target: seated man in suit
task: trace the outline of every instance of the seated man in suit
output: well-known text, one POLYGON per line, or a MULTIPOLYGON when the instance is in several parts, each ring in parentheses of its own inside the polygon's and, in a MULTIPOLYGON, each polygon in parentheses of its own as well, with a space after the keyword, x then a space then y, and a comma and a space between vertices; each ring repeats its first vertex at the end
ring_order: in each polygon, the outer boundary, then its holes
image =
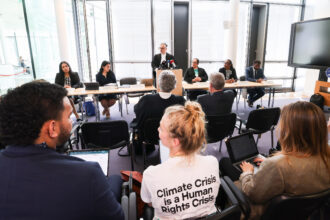
POLYGON ((221 73, 212 73, 210 76, 210 83, 209 88, 210 94, 209 94, 198 96, 197 101, 201 104, 202 108, 206 115, 218 115, 227 114, 231 112, 232 107, 235 96, 234 92, 231 90, 223 90, 225 83, 225 79, 223 74, 221 73))
MULTIPOLYGON (((172 105, 178 104, 182 105, 185 103, 185 99, 181 96, 177 96, 170 93, 175 87, 176 83, 176 79, 174 73, 170 71, 166 70, 161 72, 159 76, 158 82, 160 90, 160 92, 156 94, 149 94, 142 97, 138 103, 134 107, 134 111, 137 117, 132 121, 131 127, 138 129, 139 136, 143 135, 141 134, 142 130, 145 120, 149 118, 161 118, 166 108, 172 105)), ((141 153, 141 149, 138 146, 137 153, 141 153)))
POLYGON ((167 52, 167 44, 165 43, 161 43, 159 49, 160 49, 160 53, 155 55, 153 58, 152 63, 153 74, 153 78, 156 79, 156 69, 169 69, 170 67, 174 67, 175 69, 176 62, 174 56, 168 53, 167 52), (172 61, 172 63, 169 62, 172 61))
POLYGON ((85 161, 78 158, 60 154, 55 151, 56 146, 60 146, 68 140, 72 127, 72 122, 70 118, 72 110, 66 89, 60 86, 43 82, 31 82, 16 88, 4 96, 0 104, 0 141, 8 146, 0 154, 0 171, 1 175, 0 188, 0 219, 124 219, 124 213, 115 196, 120 197, 121 191, 121 179, 112 178, 108 181, 98 163, 85 161))
MULTIPOLYGON (((254 61, 253 66, 248 67, 246 70, 245 77, 246 75, 246 80, 248 81, 261 83, 262 81, 266 80, 266 77, 264 76, 263 69, 260 68, 261 63, 259 60, 255 60, 257 61, 254 61)), ((247 91, 249 95, 248 99, 247 103, 248 102, 249 107, 253 107, 253 103, 258 99, 265 95, 265 91, 264 88, 248 88, 247 91)))
MULTIPOLYGON (((189 83, 200 82, 204 82, 208 80, 208 76, 204 69, 198 67, 199 63, 199 59, 198 58, 194 58, 192 62, 192 67, 188 68, 185 73, 184 76, 184 80, 189 83)), ((206 94, 207 92, 204 90, 195 90, 191 91, 188 91, 188 96, 189 100, 193 101, 196 100, 198 95, 206 94)))

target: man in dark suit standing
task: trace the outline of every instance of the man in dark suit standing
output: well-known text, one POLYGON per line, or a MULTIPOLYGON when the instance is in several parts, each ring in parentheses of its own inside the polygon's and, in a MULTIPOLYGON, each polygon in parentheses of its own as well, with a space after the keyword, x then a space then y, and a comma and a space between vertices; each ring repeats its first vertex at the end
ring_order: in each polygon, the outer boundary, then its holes
MULTIPOLYGON (((266 80, 266 77, 264 76, 263 69, 260 68, 261 63, 259 60, 255 60, 257 61, 254 61, 253 66, 247 67, 245 75, 246 76, 246 80, 248 81, 261 83, 262 81, 266 80)), ((248 102, 249 107, 253 107, 253 103, 258 99, 265 95, 265 91, 264 88, 248 88, 247 91, 249 95, 248 99, 247 103, 248 102)))
POLYGON ((235 96, 234 92, 231 90, 223 90, 225 83, 225 79, 223 74, 221 73, 212 73, 210 76, 210 83, 209 88, 210 94, 209 94, 198 96, 197 101, 201 104, 202 108, 206 115, 218 115, 227 114, 231 112, 232 107, 235 96))
POLYGON ((153 75, 154 81, 156 78, 156 69, 169 69, 170 67, 174 67, 175 69, 176 62, 174 56, 168 53, 167 52, 167 44, 165 43, 161 43, 159 49, 160 49, 160 53, 154 56, 152 61, 153 75), (169 62, 173 61, 172 62, 172 63, 169 62), (174 62, 174 66, 173 64, 174 62))
MULTIPOLYGON (((202 82, 204 82, 208 80, 208 76, 205 70, 204 69, 199 67, 199 60, 198 58, 194 58, 192 62, 192 67, 188 68, 185 73, 184 76, 184 80, 189 83, 202 82)), ((195 90, 191 91, 188 91, 188 96, 189 100, 193 101, 196 100, 198 95, 206 94, 207 92, 204 90, 195 90)))
POLYGON ((70 117, 72 110, 66 89, 60 86, 43 82, 31 82, 16 88, 3 97, 0 103, 0 141, 8 146, 0 154, 0 171, 1 175, 0 188, 0 219, 112 219, 124 219, 124 213, 118 201, 121 193, 121 181, 120 177, 107 180, 98 163, 85 161, 81 159, 60 154, 55 151, 56 147, 65 143, 71 135, 72 123, 70 117))

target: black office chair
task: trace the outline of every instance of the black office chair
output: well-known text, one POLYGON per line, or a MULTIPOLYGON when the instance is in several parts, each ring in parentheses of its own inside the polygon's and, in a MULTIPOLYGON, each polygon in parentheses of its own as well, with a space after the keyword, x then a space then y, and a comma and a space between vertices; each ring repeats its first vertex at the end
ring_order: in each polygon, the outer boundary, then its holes
POLYGON ((219 153, 220 151, 221 153, 222 140, 227 137, 229 137, 232 135, 235 128, 236 118, 236 114, 234 113, 230 113, 228 114, 222 115, 218 115, 206 116, 207 124, 206 122, 207 138, 207 143, 214 143, 220 141, 219 153))
POLYGON ((82 148, 107 148, 112 149, 128 147, 129 154, 131 155, 131 166, 133 171, 134 169, 133 156, 132 152, 131 145, 129 138, 129 134, 128 125, 126 121, 122 120, 116 121, 91 122, 83 123, 81 127, 82 135, 82 148))
POLYGON ((238 119, 240 123, 238 128, 239 130, 239 134, 247 132, 251 132, 254 134, 258 134, 258 136, 256 142, 258 145, 258 141, 261 136, 261 134, 270 131, 271 133, 271 146, 273 149, 273 138, 274 140, 273 133, 274 129, 278 122, 280 115, 280 108, 276 107, 278 108, 267 108, 254 110, 250 112, 247 120, 246 121, 240 118, 238 118, 238 119), (243 128, 243 125, 245 125, 245 128, 243 128))
MULTIPOLYGON (((120 79, 120 85, 135 85, 137 84, 137 80, 136 77, 128 77, 120 79)), ((129 101, 129 97, 140 97, 144 95, 144 93, 131 93, 127 94, 123 96, 125 99, 126 107, 126 111, 128 115, 128 107, 129 101)))
MULTIPOLYGON (((222 211, 197 219, 214 220, 239 220, 241 215, 241 210, 239 204, 239 202, 224 179, 220 178, 221 182, 220 187, 216 201, 216 206, 220 207, 222 211)), ((149 220, 153 219, 154 215, 154 211, 152 207, 148 206, 145 206, 144 213, 144 218, 145 220, 149 220)))
POLYGON ((247 197, 240 189, 238 189, 231 179, 227 176, 224 176, 223 179, 226 183, 229 188, 235 197, 237 199, 241 210, 244 215, 244 219, 248 219, 250 215, 251 210, 250 207, 250 203, 247 197))
POLYGON ((142 141, 144 169, 148 168, 147 167, 146 160, 146 155, 147 147, 150 145, 159 145, 159 135, 158 130, 161 119, 162 118, 149 118, 144 122, 143 129, 142 133, 140 133, 140 141, 142 141))
POLYGON ((330 189, 317 193, 309 195, 299 196, 292 196, 282 195, 274 197, 270 202, 261 218, 263 220, 275 220, 279 219, 284 220, 307 220, 315 212, 321 209, 322 206, 327 202, 329 202, 330 196, 330 189))

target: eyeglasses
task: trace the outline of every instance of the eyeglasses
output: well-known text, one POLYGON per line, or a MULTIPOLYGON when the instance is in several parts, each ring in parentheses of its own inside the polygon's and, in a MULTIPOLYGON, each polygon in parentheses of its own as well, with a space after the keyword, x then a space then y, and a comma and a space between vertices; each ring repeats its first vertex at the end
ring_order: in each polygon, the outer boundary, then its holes
POLYGON ((166 47, 160 47, 160 49, 166 49, 166 47))

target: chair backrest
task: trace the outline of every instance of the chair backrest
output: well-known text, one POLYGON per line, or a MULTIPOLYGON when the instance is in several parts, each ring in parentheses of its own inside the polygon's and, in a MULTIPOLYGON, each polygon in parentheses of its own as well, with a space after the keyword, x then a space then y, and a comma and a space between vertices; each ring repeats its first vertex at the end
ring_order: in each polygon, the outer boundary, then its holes
POLYGON ((257 130, 261 132, 265 132, 270 130, 273 126, 277 125, 280 115, 280 108, 276 107, 278 108, 269 108, 259 109, 251 111, 248 117, 246 128, 249 129, 251 128, 257 130))
POLYGON ((152 86, 153 84, 153 79, 152 78, 150 79, 141 79, 140 83, 145 85, 146 86, 152 86))
POLYGON ((158 130, 161 119, 162 118, 150 118, 146 120, 145 121, 143 125, 143 140, 141 141, 144 141, 149 144, 158 144, 159 142, 159 135, 158 130))
POLYGON ((133 85, 137 84, 137 80, 136 77, 128 77, 120 79, 120 85, 125 85, 123 84, 129 85, 133 85))
POLYGON ((314 211, 316 211, 324 204, 329 200, 330 196, 330 189, 323 191, 315 194, 302 196, 293 196, 281 195, 273 198, 270 202, 261 219, 264 220, 272 220, 279 219, 284 220, 295 219, 304 220, 308 218, 314 211))
POLYGON ((236 114, 234 113, 231 113, 223 115, 206 116, 207 121, 206 125, 207 133, 207 139, 208 143, 212 143, 217 142, 227 137, 232 135, 235 127, 236 119, 236 114))
POLYGON ((126 121, 122 120, 117 121, 95 122, 89 122, 83 123, 81 127, 82 133, 82 138, 85 145, 95 146, 103 148, 108 148, 113 149, 111 146, 123 141, 129 141, 129 134, 128 125, 126 121))
POLYGON ((240 207, 243 213, 244 213, 245 219, 248 219, 251 211, 250 206, 250 204, 247 197, 246 197, 240 189, 238 189, 231 179, 227 176, 224 176, 223 178, 226 183, 235 197, 238 201, 240 207))

